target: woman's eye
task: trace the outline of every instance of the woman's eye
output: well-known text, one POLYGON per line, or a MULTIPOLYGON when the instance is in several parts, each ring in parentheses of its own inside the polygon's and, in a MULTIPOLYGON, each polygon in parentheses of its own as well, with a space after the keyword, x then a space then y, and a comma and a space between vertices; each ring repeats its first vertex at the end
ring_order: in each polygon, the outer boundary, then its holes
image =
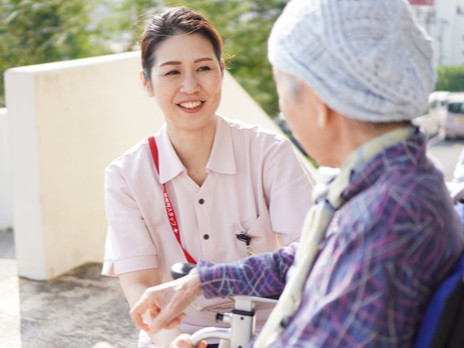
POLYGON ((197 70, 200 71, 205 71, 210 70, 212 69, 208 66, 204 66, 202 67, 201 67, 197 70))
POLYGON ((164 75, 168 76, 171 75, 175 75, 179 74, 179 71, 177 70, 173 70, 168 72, 164 75))

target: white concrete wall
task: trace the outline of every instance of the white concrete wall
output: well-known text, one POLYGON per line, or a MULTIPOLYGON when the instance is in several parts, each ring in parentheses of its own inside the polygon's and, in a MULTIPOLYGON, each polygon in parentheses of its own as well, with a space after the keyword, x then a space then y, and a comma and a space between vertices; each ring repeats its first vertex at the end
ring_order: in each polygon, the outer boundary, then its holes
POLYGON ((7 108, 0 108, 0 230, 4 230, 13 227, 12 199, 9 158, 8 135, 8 131, 7 108))
MULTIPOLYGON (((14 222, 18 271, 21 276, 36 279, 48 279, 88 261, 102 261, 107 226, 104 212, 103 197, 103 172, 109 162, 144 137, 155 132, 164 122, 163 117, 154 100, 146 97, 139 80, 139 51, 108 56, 10 69, 5 74, 11 156, 14 222)), ((224 83, 223 100, 218 113, 225 116, 263 125, 274 130, 278 128, 227 72, 224 83)))

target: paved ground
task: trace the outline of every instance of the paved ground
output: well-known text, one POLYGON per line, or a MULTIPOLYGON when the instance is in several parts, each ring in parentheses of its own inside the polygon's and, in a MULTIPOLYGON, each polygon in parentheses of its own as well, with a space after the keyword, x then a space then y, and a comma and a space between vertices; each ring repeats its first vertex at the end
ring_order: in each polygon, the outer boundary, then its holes
POLYGON ((442 170, 444 174, 446 182, 452 180, 455 167, 459 156, 464 147, 464 139, 449 140, 445 140, 442 136, 437 136, 428 142, 427 150, 430 156, 431 155, 439 162, 439 166, 442 170))
POLYGON ((129 309, 121 291, 117 279, 100 276, 101 264, 93 263, 84 265, 48 282, 33 281, 17 277, 16 263, 14 255, 14 241, 13 232, 0 231, 0 348, 53 348, 58 347, 89 348, 99 341, 108 341, 121 348, 136 347, 137 337, 137 332, 127 314, 129 309))

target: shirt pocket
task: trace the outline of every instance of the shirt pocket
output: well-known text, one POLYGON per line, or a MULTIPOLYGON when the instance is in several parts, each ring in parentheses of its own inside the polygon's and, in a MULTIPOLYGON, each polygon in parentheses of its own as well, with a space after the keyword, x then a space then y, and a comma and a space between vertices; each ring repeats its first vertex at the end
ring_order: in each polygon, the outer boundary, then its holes
MULTIPOLYGON (((281 246, 279 235, 273 231, 269 215, 267 211, 265 211, 258 216, 257 218, 244 220, 238 225, 236 234, 242 233, 246 235, 250 238, 250 245, 251 251, 257 254, 274 251, 277 248, 281 246)), ((246 247, 246 242, 242 242, 245 249, 246 247)))

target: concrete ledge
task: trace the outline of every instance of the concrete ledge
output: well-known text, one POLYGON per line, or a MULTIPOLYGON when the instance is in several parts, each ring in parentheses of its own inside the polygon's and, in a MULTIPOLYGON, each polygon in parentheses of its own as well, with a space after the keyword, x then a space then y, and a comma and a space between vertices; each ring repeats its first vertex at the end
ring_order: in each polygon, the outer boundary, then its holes
POLYGON ((4 230, 13 227, 12 196, 11 187, 9 150, 8 141, 8 129, 7 108, 0 108, 0 230, 4 230))
MULTIPOLYGON (((18 272, 23 277, 42 280, 49 279, 86 262, 102 262, 107 225, 104 212, 103 193, 103 170, 110 162, 139 140, 157 131, 164 122, 163 116, 154 100, 147 98, 139 80, 140 52, 131 52, 101 57, 15 68, 6 71, 5 76, 13 193, 13 214, 18 272)), ((223 98, 219 111, 224 116, 262 125, 271 129, 279 129, 226 71, 224 82, 223 98)))

